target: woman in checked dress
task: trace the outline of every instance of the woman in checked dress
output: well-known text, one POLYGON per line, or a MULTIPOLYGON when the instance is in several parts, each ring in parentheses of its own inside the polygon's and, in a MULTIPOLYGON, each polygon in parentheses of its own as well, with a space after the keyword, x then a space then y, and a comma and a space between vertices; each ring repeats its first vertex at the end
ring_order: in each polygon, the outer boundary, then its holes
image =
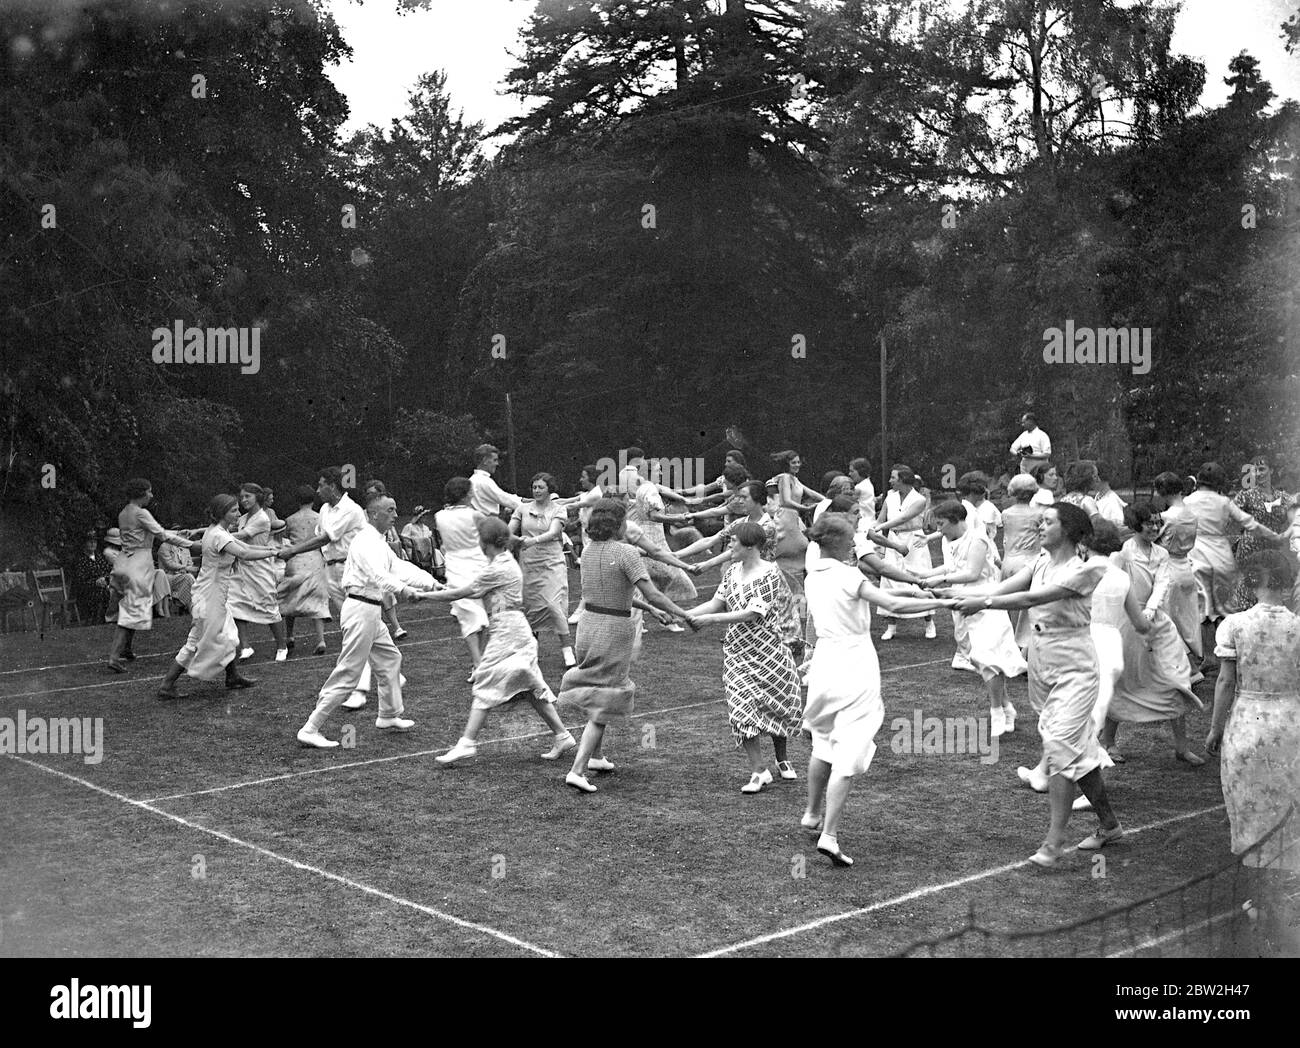
POLYGON ((480 516, 476 525, 486 566, 470 583, 453 588, 445 587, 423 599, 452 601, 470 598, 484 601, 490 624, 488 639, 472 676, 473 704, 463 735, 450 751, 434 759, 445 766, 477 754, 476 738, 489 712, 518 698, 526 698, 554 734, 554 745, 542 758, 553 761, 577 744, 554 710, 555 698, 542 676, 537 663, 538 646, 523 610, 523 576, 519 565, 509 553, 510 529, 499 519, 480 516))
POLYGON ((603 757, 601 747, 606 726, 632 714, 636 685, 628 677, 639 635, 639 622, 633 617, 632 604, 659 609, 690 622, 688 614, 661 593, 650 580, 642 556, 620 539, 626 534, 625 509, 621 503, 605 499, 594 504, 588 524, 588 541, 581 561, 584 613, 578 625, 575 649, 579 664, 565 673, 559 693, 559 701, 577 704, 589 718, 566 784, 582 792, 595 792, 597 788, 586 777, 587 768, 612 772, 614 765, 603 757))
POLYGON ((760 741, 763 735, 771 737, 778 771, 783 779, 798 778, 787 756, 788 735, 798 731, 802 720, 802 702, 795 664, 786 638, 794 629, 793 600, 780 569, 760 556, 769 536, 759 524, 746 521, 732 527, 730 540, 731 566, 726 569, 714 598, 690 610, 697 624, 727 624, 723 645, 724 685, 730 727, 737 746, 744 748, 752 769, 750 780, 740 791, 755 794, 774 780, 761 754, 760 741))

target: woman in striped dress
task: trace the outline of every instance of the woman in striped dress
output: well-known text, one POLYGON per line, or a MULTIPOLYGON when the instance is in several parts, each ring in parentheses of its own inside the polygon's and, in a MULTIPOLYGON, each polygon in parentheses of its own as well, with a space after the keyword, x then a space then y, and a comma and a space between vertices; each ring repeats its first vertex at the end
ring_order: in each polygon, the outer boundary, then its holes
POLYGON ((559 700, 579 706, 588 718, 572 768, 565 778, 566 784, 586 794, 598 789, 587 780, 587 770, 612 771, 615 766, 603 756, 602 745, 606 726, 632 714, 636 686, 629 676, 639 630, 632 613, 633 605, 657 608, 689 622, 688 613, 666 597, 651 583, 641 554, 621 540, 626 533, 626 510, 622 503, 607 499, 594 504, 588 524, 588 539, 581 561, 584 613, 577 628, 576 649, 578 664, 565 673, 559 691, 559 700))
POLYGON ((690 610, 697 624, 727 624, 723 645, 724 687, 732 736, 748 757, 752 776, 741 792, 756 793, 774 780, 761 754, 760 741, 764 734, 772 739, 777 769, 783 779, 798 778, 787 756, 787 738, 799 729, 802 719, 802 703, 795 663, 786 639, 793 629, 793 601, 780 569, 760 556, 768 537, 760 525, 746 521, 733 526, 730 541, 731 566, 725 569, 720 586, 711 600, 690 610))
POLYGON ((193 589, 192 625, 185 644, 177 654, 157 694, 162 699, 185 698, 175 689, 182 672, 201 680, 216 680, 224 673, 227 689, 249 688, 256 682, 239 675, 237 658, 238 634, 228 604, 228 595, 240 564, 257 563, 277 556, 278 550, 270 546, 252 547, 238 540, 230 532, 239 522, 239 504, 233 496, 221 493, 210 500, 209 515, 212 524, 205 532, 201 543, 202 565, 193 589))
POLYGON ((135 631, 152 629, 153 607, 156 600, 154 581, 159 572, 154 566, 153 549, 155 536, 167 543, 189 547, 192 541, 182 534, 162 528, 146 508, 153 499, 152 485, 147 479, 135 478, 127 482, 125 492, 129 501, 119 514, 118 521, 123 552, 113 561, 109 585, 119 596, 116 625, 108 665, 111 671, 121 673, 126 669, 123 659, 133 659, 132 642, 135 631))
MULTIPOLYGON (((251 623, 269 625, 276 643, 275 661, 283 661, 288 657, 287 635, 279 607, 275 567, 269 560, 259 559, 241 564, 230 586, 229 606, 240 635, 240 660, 250 658, 254 652, 248 627, 251 623)), ((272 526, 269 514, 264 510, 265 490, 255 483, 245 483, 240 489, 238 497, 239 507, 242 513, 236 538, 253 548, 274 547, 271 536, 272 526)))

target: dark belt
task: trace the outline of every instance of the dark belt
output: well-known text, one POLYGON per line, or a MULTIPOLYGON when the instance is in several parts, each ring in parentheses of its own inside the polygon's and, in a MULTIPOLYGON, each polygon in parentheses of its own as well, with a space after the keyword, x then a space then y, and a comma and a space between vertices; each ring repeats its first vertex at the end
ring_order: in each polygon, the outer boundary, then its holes
POLYGON ((356 594, 348 593, 346 599, 351 599, 378 607, 382 607, 382 601, 356 594))
POLYGON ((617 617, 630 618, 631 612, 628 610, 612 609, 588 604, 584 604, 584 611, 610 616, 617 617))
POLYGON ((339 558, 341 559, 326 560, 326 565, 329 566, 346 563, 346 558, 339 558))

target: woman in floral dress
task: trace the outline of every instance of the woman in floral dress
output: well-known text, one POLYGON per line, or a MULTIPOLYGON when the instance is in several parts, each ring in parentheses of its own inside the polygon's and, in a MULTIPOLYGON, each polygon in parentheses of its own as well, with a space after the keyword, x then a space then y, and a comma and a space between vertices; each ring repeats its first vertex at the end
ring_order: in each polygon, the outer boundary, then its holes
POLYGON ((748 757, 752 776, 741 792, 756 793, 774 780, 759 749, 762 735, 771 737, 778 771, 784 780, 798 777, 787 757, 787 737, 799 730, 803 715, 799 681, 787 637, 795 629, 793 599, 780 568, 760 555, 769 537, 759 524, 746 521, 732 527, 730 546, 732 565, 725 570, 715 597, 690 612, 698 624, 728 624, 723 645, 724 687, 732 736, 748 757))
MULTIPOLYGON (((1232 501, 1261 524, 1279 535, 1288 528, 1288 510, 1297 500, 1293 494, 1274 488, 1271 468, 1266 458, 1260 455, 1242 471, 1246 483, 1232 501)), ((1234 549, 1239 568, 1254 554, 1268 548, 1269 542, 1260 529, 1244 531, 1234 549)), ((1254 604, 1253 593, 1243 580, 1238 583, 1229 604, 1230 611, 1245 611, 1254 604)))

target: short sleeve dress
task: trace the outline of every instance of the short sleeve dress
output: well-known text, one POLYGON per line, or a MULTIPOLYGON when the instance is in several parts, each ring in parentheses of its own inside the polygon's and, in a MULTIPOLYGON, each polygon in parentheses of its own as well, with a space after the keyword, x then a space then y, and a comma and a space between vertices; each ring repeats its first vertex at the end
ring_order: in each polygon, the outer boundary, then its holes
POLYGON ((176 656, 176 661, 185 668, 189 676, 204 680, 214 680, 221 676, 226 665, 234 659, 238 646, 238 634, 228 604, 229 591, 238 569, 238 563, 233 550, 241 545, 223 526, 213 524, 204 534, 201 546, 201 567, 193 587, 192 626, 184 646, 176 656))
MULTIPOLYGON (((488 562, 481 550, 476 523, 482 516, 471 506, 466 504, 449 506, 435 514, 435 525, 441 538, 445 561, 447 586, 457 588, 470 584, 487 566, 488 562)), ((488 626, 487 610, 479 599, 466 598, 451 602, 450 612, 457 620, 462 637, 469 637, 488 626)))
MULTIPOLYGON (((909 551, 905 556, 890 548, 885 549, 883 558, 890 566, 909 571, 925 571, 932 567, 929 545, 924 543, 912 546, 912 541, 923 532, 923 514, 917 514, 900 527, 893 529, 893 538, 910 546, 909 551)), ((907 511, 925 506, 925 497, 913 488, 903 500, 897 491, 891 491, 886 495, 883 513, 887 521, 907 511)), ((930 612, 904 613, 897 615, 881 608, 878 613, 881 618, 919 618, 929 616, 930 612)), ((881 588, 886 589, 909 589, 907 585, 888 578, 881 578, 881 588)))
POLYGON ((1049 775, 1059 774, 1075 782, 1103 764, 1091 716, 1100 691, 1098 662, 1091 634, 1091 596, 1108 566, 1102 558, 1086 563, 1076 556, 1058 565, 1045 549, 1034 563, 1030 592, 1060 586, 1072 592, 1068 597, 1028 609, 1030 640, 1028 655, 1030 703, 1039 714, 1038 726, 1049 775))
POLYGON ((122 552, 113 565, 110 584, 119 595, 117 625, 133 630, 148 630, 152 628, 153 606, 160 598, 156 578, 163 579, 163 598, 171 592, 164 573, 155 568, 152 551, 155 536, 167 534, 147 510, 130 502, 119 514, 118 522, 122 543, 122 552))
MULTIPOLYGON (((285 573, 277 584, 277 597, 282 615, 315 619, 329 619, 328 582, 324 554, 318 549, 297 555, 285 563, 285 573)), ((289 544, 296 545, 310 539, 317 534, 320 516, 309 507, 304 507, 285 519, 289 544)))
MULTIPOLYGON (((1256 604, 1247 611, 1230 615, 1217 628, 1215 653, 1219 658, 1237 660, 1237 691, 1221 745, 1221 784, 1231 826, 1232 852, 1239 854, 1253 845, 1278 823, 1292 803, 1300 810, 1300 618, 1280 605, 1256 604)), ((1279 862, 1281 837, 1275 837, 1260 851, 1244 859, 1245 865, 1272 865, 1279 862)), ((1280 865, 1291 872, 1300 871, 1300 856, 1293 820, 1284 838, 1290 850, 1280 865)))
POLYGON ((474 598, 482 600, 487 612, 490 628, 483 654, 472 676, 473 708, 489 709, 505 704, 521 694, 531 692, 536 698, 553 703, 556 699, 543 678, 537 663, 538 646, 523 611, 523 577, 519 565, 508 552, 502 552, 488 564, 470 584, 474 598))
POLYGON ((764 735, 786 737, 799 730, 803 713, 800 687, 792 655, 786 639, 794 627, 794 602, 780 569, 769 563, 757 577, 742 582, 739 565, 733 564, 724 572, 717 594, 729 611, 757 611, 762 617, 755 621, 730 624, 723 639, 724 688, 730 725, 737 747, 746 739, 764 735))
POLYGON ((635 684, 629 677, 639 625, 632 615, 632 596, 638 582, 650 579, 640 554, 625 542, 609 541, 588 541, 581 558, 582 592, 585 610, 577 629, 574 652, 579 663, 564 674, 559 693, 559 700, 577 705, 593 720, 602 724, 628 716, 634 708, 635 684))
MULTIPOLYGON (((523 605, 526 616, 534 631, 553 628, 558 633, 567 633, 568 599, 568 575, 561 542, 556 540, 542 542, 519 550, 519 560, 523 575, 523 605)), ((524 538, 534 538, 547 534, 557 519, 563 521, 567 511, 557 506, 553 498, 543 504, 533 500, 525 500, 513 513, 512 522, 519 522, 519 535, 524 538)))
POLYGON ((1237 566, 1232 547, 1232 536, 1252 522, 1251 516, 1226 497, 1216 492, 1202 488, 1185 497, 1184 506, 1196 517, 1197 531, 1195 543, 1189 555, 1194 571, 1200 605, 1200 619, 1217 620, 1233 610, 1230 606, 1238 581, 1237 566))
POLYGON ((1195 571, 1189 556, 1195 545, 1197 534, 1197 520, 1194 514, 1180 506, 1166 508, 1162 513, 1162 526, 1158 542, 1169 554, 1168 566, 1169 584, 1164 601, 1163 608, 1173 622, 1187 649, 1199 658, 1202 654, 1202 643, 1195 571))
MULTIPOLYGON (((277 589, 277 580, 272 559, 239 562, 229 591, 228 602, 232 616, 237 620, 252 623, 267 624, 281 621, 277 589)), ((245 543, 254 548, 271 547, 271 521, 266 511, 260 508, 242 518, 238 530, 249 533, 245 543)))
MULTIPOLYGON (((1271 499, 1260 487, 1243 489, 1234 497, 1233 502, 1236 506, 1252 516, 1256 521, 1278 534, 1286 531, 1288 524, 1288 510, 1296 501, 1296 496, 1281 490, 1273 490, 1271 499)), ((1241 536, 1236 546, 1235 555, 1239 569, 1251 555, 1272 547, 1254 531, 1246 531, 1241 536)), ((1238 583, 1229 605, 1231 611, 1244 611, 1255 603, 1254 591, 1242 580, 1238 583)))

